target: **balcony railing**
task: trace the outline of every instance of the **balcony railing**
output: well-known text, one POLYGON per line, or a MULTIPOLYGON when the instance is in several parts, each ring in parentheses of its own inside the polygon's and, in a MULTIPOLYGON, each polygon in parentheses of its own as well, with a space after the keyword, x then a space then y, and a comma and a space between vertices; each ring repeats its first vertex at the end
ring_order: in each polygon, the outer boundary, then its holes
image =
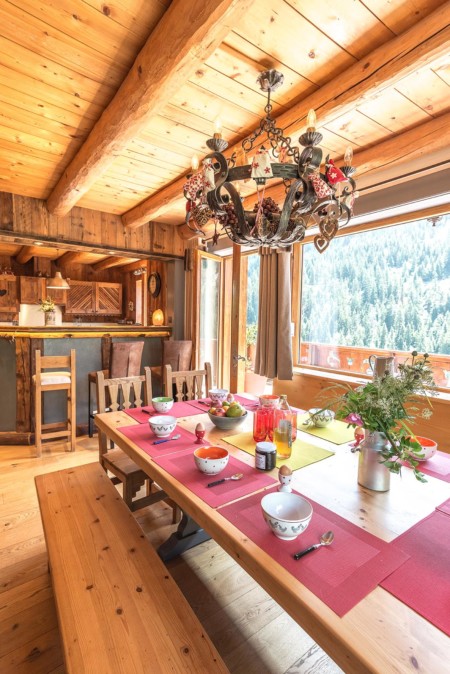
MULTIPOLYGON (((308 342, 302 342, 300 350, 300 366, 315 366, 347 373, 373 375, 369 362, 370 355, 389 356, 394 356, 397 365, 412 357, 410 352, 364 348, 360 347, 340 346, 308 342)), ((441 388, 450 388, 450 355, 431 355, 430 359, 433 368, 436 385, 441 388)))

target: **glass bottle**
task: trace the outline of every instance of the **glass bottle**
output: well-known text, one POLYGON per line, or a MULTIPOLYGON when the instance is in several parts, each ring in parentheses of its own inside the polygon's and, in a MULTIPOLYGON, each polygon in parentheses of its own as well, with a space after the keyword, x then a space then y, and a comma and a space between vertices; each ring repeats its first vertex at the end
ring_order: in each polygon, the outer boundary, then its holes
POLYGON ((287 395, 280 395, 280 401, 278 407, 275 411, 274 422, 274 426, 275 428, 278 424, 279 419, 286 419, 290 421, 292 429, 292 442, 296 440, 297 434, 297 412, 292 409, 289 404, 287 399, 287 395))
POLYGON ((289 458, 292 450, 292 444, 297 435, 297 413, 290 408, 286 395, 281 395, 279 406, 274 412, 274 424, 273 439, 277 447, 277 454, 279 458, 289 458))

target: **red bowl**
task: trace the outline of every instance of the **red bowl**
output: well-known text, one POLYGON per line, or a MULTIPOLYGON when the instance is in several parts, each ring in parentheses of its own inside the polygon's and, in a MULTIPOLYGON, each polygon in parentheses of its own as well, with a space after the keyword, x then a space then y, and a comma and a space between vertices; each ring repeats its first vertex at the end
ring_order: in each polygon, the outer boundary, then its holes
POLYGON ((429 459, 434 456, 437 451, 437 443, 432 439, 421 436, 416 436, 412 439, 415 439, 421 445, 422 449, 423 457, 419 457, 414 454, 410 454, 414 459, 418 461, 425 461, 429 459))

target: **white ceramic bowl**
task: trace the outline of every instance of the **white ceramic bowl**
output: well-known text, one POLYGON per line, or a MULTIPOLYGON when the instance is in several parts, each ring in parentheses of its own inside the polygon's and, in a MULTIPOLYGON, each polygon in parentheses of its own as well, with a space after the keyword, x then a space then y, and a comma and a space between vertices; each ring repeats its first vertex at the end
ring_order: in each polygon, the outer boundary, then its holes
POLYGON ((198 470, 208 475, 216 475, 224 469, 228 463, 229 457, 229 453, 225 448, 217 446, 210 446, 208 447, 205 446, 197 448, 194 452, 194 460, 198 470))
POLYGON ((263 407, 267 407, 274 408, 278 405, 279 400, 279 396, 275 395, 260 395, 259 398, 260 405, 263 407))
POLYGON ((279 492, 274 492, 264 496, 261 501, 261 506, 264 519, 275 536, 283 540, 293 540, 303 532, 308 526, 312 516, 313 509, 310 503, 305 499, 299 495, 293 493, 279 492))
POLYGON ((236 417, 232 417, 220 416, 214 415, 209 412, 208 413, 210 419, 216 427, 222 430, 230 430, 234 428, 240 424, 248 416, 246 411, 242 416, 236 417))
POLYGON ((209 398, 214 405, 221 405, 227 398, 229 392, 225 389, 213 388, 208 391, 209 398))
POLYGON ((152 399, 152 405, 157 412, 161 413, 165 413, 169 411, 173 406, 174 402, 173 398, 165 397, 156 397, 152 399))
POLYGON ((168 416, 156 416, 150 417, 149 422, 150 427, 154 434, 158 437, 166 437, 170 435, 174 430, 177 424, 177 419, 172 416, 168 416))
POLYGON ((419 458, 416 454, 411 454, 412 458, 418 461, 425 461, 433 457, 437 451, 437 447, 438 447, 437 443, 433 440, 422 436, 416 436, 416 440, 418 441, 422 448, 422 452, 424 456, 419 458))
POLYGON ((312 408, 308 410, 312 424, 317 427, 320 428, 326 427, 334 421, 335 415, 334 411, 327 409, 316 408, 312 408))

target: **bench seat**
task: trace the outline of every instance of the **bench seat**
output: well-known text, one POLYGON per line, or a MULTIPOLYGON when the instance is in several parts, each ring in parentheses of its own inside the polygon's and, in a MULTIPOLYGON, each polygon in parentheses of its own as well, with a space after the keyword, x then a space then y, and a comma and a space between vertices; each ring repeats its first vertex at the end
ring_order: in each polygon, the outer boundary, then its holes
POLYGON ((227 669, 194 613, 165 566, 98 462, 38 476, 35 479, 48 553, 67 674, 140 674, 179 673, 201 674, 226 673, 227 669))

